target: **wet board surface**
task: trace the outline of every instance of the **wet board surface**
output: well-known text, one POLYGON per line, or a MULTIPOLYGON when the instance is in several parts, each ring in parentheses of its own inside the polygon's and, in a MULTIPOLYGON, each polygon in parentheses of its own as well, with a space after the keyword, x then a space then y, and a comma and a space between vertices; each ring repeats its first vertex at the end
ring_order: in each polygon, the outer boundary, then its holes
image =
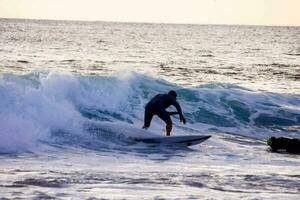
POLYGON ((135 141, 149 144, 166 145, 183 145, 190 146, 199 144, 205 141, 211 137, 210 135, 196 135, 198 136, 192 135, 194 136, 172 136, 166 137, 168 136, 162 137, 144 138, 134 138, 135 141))

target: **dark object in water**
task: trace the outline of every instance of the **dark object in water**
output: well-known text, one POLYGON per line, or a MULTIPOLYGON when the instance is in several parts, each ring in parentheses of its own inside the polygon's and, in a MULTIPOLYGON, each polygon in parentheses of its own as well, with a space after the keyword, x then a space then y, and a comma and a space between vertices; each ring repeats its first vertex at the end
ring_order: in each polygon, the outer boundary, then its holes
POLYGON ((292 138, 294 139, 289 138, 279 137, 280 138, 270 137, 267 142, 267 144, 271 147, 272 151, 278 152, 279 151, 284 151, 290 153, 300 153, 300 140, 298 139, 292 138))

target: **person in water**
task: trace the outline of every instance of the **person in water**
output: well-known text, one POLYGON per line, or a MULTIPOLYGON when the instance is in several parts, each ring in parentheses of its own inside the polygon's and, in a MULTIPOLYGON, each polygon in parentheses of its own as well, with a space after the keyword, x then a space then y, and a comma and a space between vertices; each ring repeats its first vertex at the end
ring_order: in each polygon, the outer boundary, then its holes
POLYGON ((166 135, 169 137, 172 129, 172 121, 170 115, 179 114, 180 120, 185 125, 186 121, 182 113, 182 112, 181 108, 179 104, 176 100, 177 95, 175 91, 172 90, 167 93, 169 94, 159 94, 152 98, 147 104, 145 108, 144 124, 143 128, 145 129, 149 128, 152 119, 154 115, 156 115, 163 120, 166 124, 166 135), (166 109, 167 108, 172 105, 177 108, 177 112, 167 112, 166 109))

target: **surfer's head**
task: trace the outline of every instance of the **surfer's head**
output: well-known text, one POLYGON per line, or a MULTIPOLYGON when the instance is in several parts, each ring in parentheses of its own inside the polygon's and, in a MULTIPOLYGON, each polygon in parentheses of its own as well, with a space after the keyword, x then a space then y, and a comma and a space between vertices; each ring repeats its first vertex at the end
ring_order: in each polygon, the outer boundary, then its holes
POLYGON ((173 90, 171 90, 168 92, 168 96, 169 95, 175 98, 177 97, 177 93, 173 90))

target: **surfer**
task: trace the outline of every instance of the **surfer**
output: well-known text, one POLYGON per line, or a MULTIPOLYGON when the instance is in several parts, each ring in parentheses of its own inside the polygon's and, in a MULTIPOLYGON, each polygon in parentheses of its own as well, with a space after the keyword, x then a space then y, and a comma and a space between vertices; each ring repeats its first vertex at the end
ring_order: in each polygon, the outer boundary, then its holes
POLYGON ((185 125, 186 121, 182 113, 182 112, 181 108, 179 104, 176 100, 177 95, 175 91, 172 90, 167 93, 169 94, 159 94, 152 98, 147 104, 145 108, 144 124, 143 128, 145 129, 149 128, 152 119, 154 115, 156 115, 163 120, 166 124, 166 135, 169 137, 172 129, 172 121, 170 115, 179 114, 180 120, 185 125), (167 108, 172 105, 177 108, 177 112, 167 112, 166 109, 167 108))

